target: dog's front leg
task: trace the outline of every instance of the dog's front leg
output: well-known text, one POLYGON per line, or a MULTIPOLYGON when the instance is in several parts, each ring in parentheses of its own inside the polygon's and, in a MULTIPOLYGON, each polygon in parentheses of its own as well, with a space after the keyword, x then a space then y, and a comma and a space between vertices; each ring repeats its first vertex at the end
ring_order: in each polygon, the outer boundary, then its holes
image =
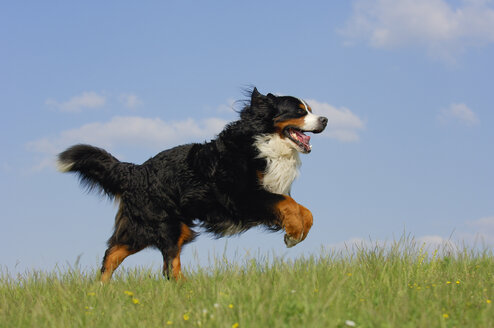
POLYGON ((280 221, 280 224, 286 233, 284 237, 284 240, 287 247, 292 247, 305 239, 313 223, 313 217, 311 212, 306 208, 298 203, 289 196, 283 195, 284 199, 278 202, 275 206, 278 217, 280 221))

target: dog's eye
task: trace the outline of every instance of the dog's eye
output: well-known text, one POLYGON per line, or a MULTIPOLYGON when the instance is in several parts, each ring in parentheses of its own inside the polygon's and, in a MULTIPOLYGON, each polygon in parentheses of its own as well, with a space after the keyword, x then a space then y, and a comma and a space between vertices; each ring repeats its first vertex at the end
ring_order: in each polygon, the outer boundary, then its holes
POLYGON ((298 114, 302 115, 306 114, 306 110, 301 108, 299 108, 297 112, 298 114))

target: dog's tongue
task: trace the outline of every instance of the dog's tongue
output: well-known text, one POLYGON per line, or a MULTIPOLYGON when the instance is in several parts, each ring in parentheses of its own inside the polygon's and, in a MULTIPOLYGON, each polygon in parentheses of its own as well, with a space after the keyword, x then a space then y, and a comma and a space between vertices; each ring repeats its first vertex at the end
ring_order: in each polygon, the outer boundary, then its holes
POLYGON ((298 140, 303 144, 306 149, 310 151, 310 136, 305 135, 302 131, 296 130, 294 130, 294 132, 298 140))

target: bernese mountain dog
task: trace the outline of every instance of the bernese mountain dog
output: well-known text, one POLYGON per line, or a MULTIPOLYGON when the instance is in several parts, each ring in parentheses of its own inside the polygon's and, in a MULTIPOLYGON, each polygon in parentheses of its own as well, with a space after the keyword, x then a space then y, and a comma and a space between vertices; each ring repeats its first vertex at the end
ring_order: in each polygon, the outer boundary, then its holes
POLYGON ((218 237, 242 233, 252 227, 262 226, 272 231, 285 230, 284 241, 287 247, 291 247, 305 239, 313 223, 313 218, 310 211, 290 197, 291 184, 297 176, 300 164, 299 153, 311 153, 310 137, 305 132, 321 133, 327 125, 327 118, 313 114, 309 105, 303 100, 289 96, 262 95, 255 87, 250 93, 250 100, 240 112, 240 119, 228 124, 216 138, 208 142, 182 145, 161 152, 140 165, 120 161, 104 150, 88 145, 74 145, 58 155, 58 168, 63 172, 72 172, 77 174, 82 185, 91 190, 96 190, 118 201, 119 205, 113 232, 103 259, 101 281, 106 283, 111 277, 113 272, 125 258, 148 247, 154 247, 161 251, 164 260, 163 271, 165 277, 181 278, 180 251, 198 235, 192 228, 199 226, 218 237))

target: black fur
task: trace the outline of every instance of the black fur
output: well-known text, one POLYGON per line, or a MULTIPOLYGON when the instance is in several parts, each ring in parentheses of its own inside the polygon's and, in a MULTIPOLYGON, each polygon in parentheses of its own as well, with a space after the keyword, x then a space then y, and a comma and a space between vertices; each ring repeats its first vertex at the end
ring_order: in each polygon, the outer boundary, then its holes
MULTIPOLYGON (((108 241, 108 253, 114 245, 124 245, 133 252, 149 247, 155 247, 163 253, 165 265, 181 251, 177 243, 182 232, 182 223, 188 227, 201 226, 218 237, 232 231, 238 233, 259 225, 275 231, 282 228, 275 206, 284 196, 266 191, 258 182, 258 174, 266 169, 266 160, 257 157, 259 152, 253 144, 257 135, 276 133, 274 123, 278 117, 292 111, 292 115, 303 115, 297 108, 299 101, 292 97, 276 97, 270 94, 264 97, 254 88, 250 103, 240 113, 240 119, 227 125, 215 140, 201 144, 187 144, 163 151, 140 165, 121 162, 104 150, 88 145, 76 145, 59 154, 59 163, 65 170, 77 173, 82 183, 91 190, 96 189, 121 202, 116 218, 114 233, 108 241)), ((197 234, 191 230, 191 234, 184 243, 192 241, 197 234)))

